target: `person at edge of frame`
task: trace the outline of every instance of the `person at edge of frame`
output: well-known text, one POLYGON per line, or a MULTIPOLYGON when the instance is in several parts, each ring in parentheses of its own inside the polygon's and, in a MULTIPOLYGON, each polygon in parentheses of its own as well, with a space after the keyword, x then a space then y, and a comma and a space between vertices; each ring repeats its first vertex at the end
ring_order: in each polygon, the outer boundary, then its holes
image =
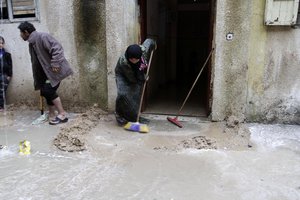
POLYGON ((13 65, 11 55, 4 47, 5 45, 5 41, 4 37, 0 36, 0 112, 3 112, 5 107, 6 99, 6 92, 11 79, 13 74, 13 65))

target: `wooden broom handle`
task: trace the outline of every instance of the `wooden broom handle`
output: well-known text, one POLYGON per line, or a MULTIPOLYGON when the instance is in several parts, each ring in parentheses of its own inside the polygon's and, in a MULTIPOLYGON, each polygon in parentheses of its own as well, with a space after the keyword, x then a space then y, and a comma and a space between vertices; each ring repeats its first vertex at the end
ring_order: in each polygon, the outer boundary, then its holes
POLYGON ((213 47, 209 54, 199 73, 192 86, 182 105, 178 112, 176 116, 178 116, 183 108, 192 91, 200 76, 203 70, 212 54, 212 53, 214 50, 214 49, 213 47))
POLYGON ((142 105, 144 94, 148 77, 148 75, 150 70, 153 54, 154 50, 152 50, 151 53, 147 69, 146 78, 145 83, 144 81, 141 97, 139 107, 137 118, 136 122, 138 122, 140 117, 142 105))
POLYGON ((44 110, 43 99, 43 95, 42 97, 40 94, 39 99, 40 103, 39 101, 41 114, 42 116, 44 114, 44 110))

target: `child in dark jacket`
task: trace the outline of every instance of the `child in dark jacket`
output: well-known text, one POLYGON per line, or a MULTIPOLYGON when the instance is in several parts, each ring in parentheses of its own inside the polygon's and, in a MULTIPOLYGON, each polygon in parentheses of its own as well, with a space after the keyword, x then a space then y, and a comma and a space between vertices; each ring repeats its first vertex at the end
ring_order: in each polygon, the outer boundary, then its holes
POLYGON ((0 37, 0 111, 3 111, 6 103, 6 93, 8 86, 12 76, 12 63, 11 54, 7 52, 4 48, 5 42, 4 38, 1 35, 0 37))

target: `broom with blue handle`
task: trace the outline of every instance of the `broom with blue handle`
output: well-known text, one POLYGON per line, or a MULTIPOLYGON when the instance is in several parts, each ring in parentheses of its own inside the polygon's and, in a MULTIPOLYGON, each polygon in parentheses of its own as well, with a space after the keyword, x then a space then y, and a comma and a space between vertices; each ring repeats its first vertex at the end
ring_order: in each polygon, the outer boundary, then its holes
POLYGON ((135 132, 146 133, 150 132, 149 131, 149 128, 147 124, 144 124, 139 122, 141 111, 144 94, 145 92, 146 84, 148 80, 148 76, 150 69, 153 53, 154 50, 152 50, 151 53, 148 65, 148 67, 146 75, 146 79, 143 85, 143 87, 140 101, 139 108, 137 116, 137 118, 136 122, 128 122, 124 125, 124 129, 127 130, 135 132))

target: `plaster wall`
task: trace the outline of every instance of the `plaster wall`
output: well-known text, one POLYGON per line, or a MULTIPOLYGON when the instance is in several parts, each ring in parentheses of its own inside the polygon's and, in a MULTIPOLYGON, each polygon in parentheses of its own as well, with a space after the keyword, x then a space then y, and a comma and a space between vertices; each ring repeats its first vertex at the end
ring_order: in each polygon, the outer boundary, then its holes
POLYGON ((249 55, 249 35, 251 28, 249 19, 251 15, 251 9, 252 5, 251 1, 243 0, 218 0, 216 5, 215 38, 215 52, 213 64, 213 73, 212 77, 213 85, 212 114, 212 120, 218 121, 223 120, 227 117, 225 116, 236 115, 243 120, 246 107, 247 87, 248 53, 249 55), (233 34, 233 40, 226 40, 227 34, 233 34))
POLYGON ((299 39, 300 33, 299 29, 294 29, 290 27, 265 27, 256 33, 261 33, 263 39, 259 45, 262 48, 257 48, 253 47, 257 53, 254 52, 250 58, 252 70, 249 70, 248 108, 247 111, 249 121, 253 121, 281 123, 296 123, 300 124, 300 94, 299 90, 300 82, 299 61, 300 57, 299 47, 300 43, 299 39))
POLYGON ((103 109, 107 109, 107 68, 106 61, 107 57, 106 50, 106 23, 105 0, 100 0, 96 1, 92 0, 73 0, 74 15, 75 37, 76 48, 74 49, 77 53, 77 57, 79 72, 79 77, 78 82, 81 84, 78 92, 80 97, 80 104, 98 104, 103 109))
POLYGON ((263 73, 262 85, 264 93, 260 93, 253 95, 249 102, 253 104, 254 109, 249 112, 249 119, 253 119, 253 121, 258 121, 292 123, 300 124, 300 69, 299 65, 300 61, 300 51, 299 47, 300 43, 299 36, 300 38, 300 30, 287 27, 282 28, 276 27, 274 28, 268 27, 267 47, 265 53, 265 67, 263 73))
POLYGON ((222 120, 231 115, 235 115, 241 120, 274 123, 300 123, 300 105, 299 90, 300 80, 299 63, 300 55, 298 46, 300 33, 299 29, 294 29, 290 27, 268 27, 263 24, 264 16, 265 1, 256 0, 252 1, 240 0, 229 0, 225 1, 217 1, 215 35, 216 50, 215 55, 213 77, 213 92, 212 119, 217 121, 222 120), (225 35, 230 32, 234 33, 233 41, 227 41, 225 35))

